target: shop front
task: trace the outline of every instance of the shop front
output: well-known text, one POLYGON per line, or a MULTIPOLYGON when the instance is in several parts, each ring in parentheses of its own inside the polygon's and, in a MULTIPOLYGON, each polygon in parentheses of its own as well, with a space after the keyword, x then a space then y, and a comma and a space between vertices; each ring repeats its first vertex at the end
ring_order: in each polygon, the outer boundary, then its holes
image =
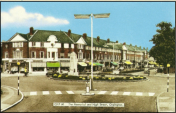
POLYGON ((51 72, 49 71, 54 72, 59 72, 60 74, 60 62, 47 62, 46 64, 47 72, 51 72))
POLYGON ((43 61, 39 62, 40 61, 36 62, 38 61, 34 62, 36 61, 32 62, 31 63, 31 67, 32 73, 46 73, 46 62, 41 62, 43 61))

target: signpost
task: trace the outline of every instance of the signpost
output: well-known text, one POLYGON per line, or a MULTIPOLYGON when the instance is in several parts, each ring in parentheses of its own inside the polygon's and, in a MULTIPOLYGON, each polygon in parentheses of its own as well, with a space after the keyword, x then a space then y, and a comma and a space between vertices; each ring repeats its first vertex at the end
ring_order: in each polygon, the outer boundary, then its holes
POLYGON ((20 73, 19 69, 20 63, 21 62, 17 61, 18 69, 18 96, 19 94, 19 71, 20 73))
POLYGON ((168 71, 167 84, 167 92, 169 92, 169 70, 170 64, 167 64, 168 71))

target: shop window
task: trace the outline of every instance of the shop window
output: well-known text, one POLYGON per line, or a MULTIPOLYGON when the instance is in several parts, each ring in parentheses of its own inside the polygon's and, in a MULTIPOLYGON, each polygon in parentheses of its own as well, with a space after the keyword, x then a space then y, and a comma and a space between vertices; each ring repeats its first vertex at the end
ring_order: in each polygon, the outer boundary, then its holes
POLYGON ((36 71, 44 71, 44 67, 33 67, 33 71, 35 72, 36 71))

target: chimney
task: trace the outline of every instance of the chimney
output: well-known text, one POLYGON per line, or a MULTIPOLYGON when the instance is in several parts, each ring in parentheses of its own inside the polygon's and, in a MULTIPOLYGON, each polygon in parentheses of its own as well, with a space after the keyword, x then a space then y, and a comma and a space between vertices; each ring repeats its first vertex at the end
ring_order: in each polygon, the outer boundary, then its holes
POLYGON ((118 43, 118 41, 115 42, 118 43))
POLYGON ((97 36, 97 42, 99 42, 100 38, 101 37, 97 36))
POLYGON ((71 34, 71 30, 69 28, 67 36, 68 34, 69 38, 71 34))
POLYGON ((85 34, 84 32, 83 35, 84 40, 86 40, 87 36, 86 32, 85 34))
POLYGON ((124 42, 123 45, 126 45, 126 42, 124 42))
POLYGON ((110 41, 109 37, 107 40, 107 43, 111 42, 110 41))
POLYGON ((33 35, 33 27, 30 27, 30 35, 33 35))

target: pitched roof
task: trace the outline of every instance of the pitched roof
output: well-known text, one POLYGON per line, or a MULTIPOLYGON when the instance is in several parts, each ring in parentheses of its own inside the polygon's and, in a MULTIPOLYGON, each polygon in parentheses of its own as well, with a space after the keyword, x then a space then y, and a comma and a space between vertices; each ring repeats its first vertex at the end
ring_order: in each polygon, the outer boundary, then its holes
POLYGON ((39 30, 34 34, 36 35, 32 35, 34 36, 29 40, 31 41, 42 42, 46 42, 49 36, 51 35, 55 35, 58 41, 58 42, 63 43, 73 43, 72 39, 71 41, 70 38, 66 35, 65 34, 63 31, 53 31, 43 30, 39 30))
MULTIPOLYGON (((58 42, 63 43, 73 43, 77 42, 80 38, 80 37, 84 37, 83 36, 78 34, 72 33, 71 33, 69 38, 68 34, 67 36, 68 32, 61 31, 57 31, 41 30, 37 30, 36 34, 34 29, 34 34, 30 40, 30 36, 28 32, 27 34, 17 33, 19 34, 24 38, 27 40, 31 41, 42 42, 46 42, 49 36, 51 35, 55 35, 58 41, 58 42)), ((113 49, 113 45, 108 45, 108 47, 103 46, 106 45, 107 41, 102 39, 101 40, 100 38, 98 43, 97 38, 93 38, 93 46, 96 47, 109 48, 113 49)), ((130 45, 126 45, 128 44, 124 45, 126 46, 127 50, 131 51, 135 51, 148 50, 146 49, 142 49, 139 47, 134 46, 130 45)), ((123 44, 119 43, 119 44, 114 45, 114 49, 122 50, 122 48, 123 44)), ((85 40, 85 41, 89 47, 90 45, 91 47, 91 37, 89 37, 87 36, 85 40)), ((115 43, 111 41, 110 41, 110 43, 115 43)))

